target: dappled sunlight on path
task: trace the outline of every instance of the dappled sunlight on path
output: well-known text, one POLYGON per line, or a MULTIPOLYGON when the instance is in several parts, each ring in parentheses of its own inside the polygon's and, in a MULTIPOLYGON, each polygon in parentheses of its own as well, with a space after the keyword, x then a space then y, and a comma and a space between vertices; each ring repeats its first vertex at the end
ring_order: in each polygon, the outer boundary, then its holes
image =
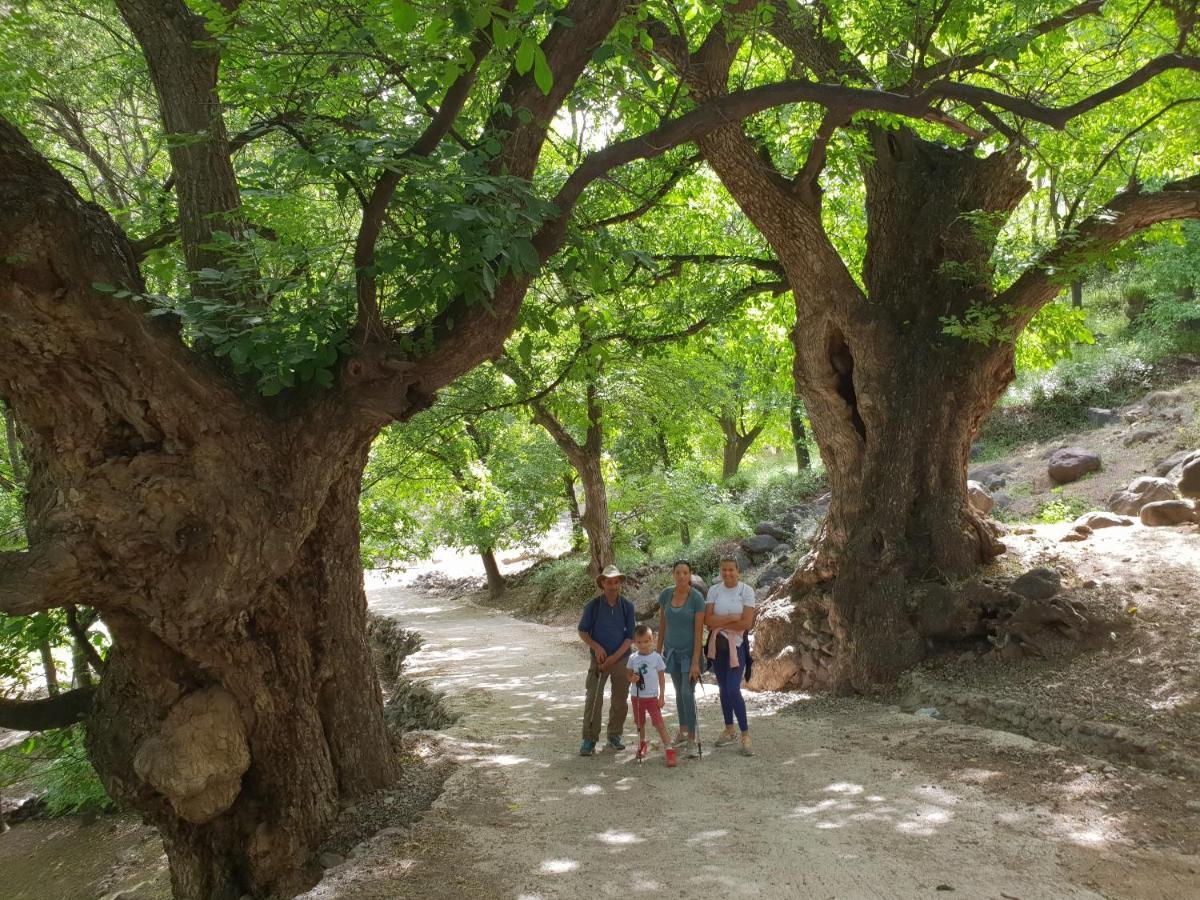
MULTIPOLYGON (((951 887, 958 898, 1095 898, 1101 895, 1073 881, 1061 855, 1121 841, 1120 822, 1110 815, 1080 816, 1009 798, 997 789, 1014 775, 961 759, 950 771, 931 772, 888 752, 900 739, 936 741, 952 730, 986 743, 992 733, 909 717, 871 704, 825 714, 805 695, 747 694, 757 755, 749 759, 706 742, 704 757, 668 770, 657 751, 644 763, 635 762, 632 716, 625 728, 626 751, 578 757, 586 656, 572 629, 525 623, 497 612, 388 587, 372 593, 372 607, 424 635, 424 649, 410 658, 408 671, 446 692, 461 721, 449 731, 450 752, 463 764, 410 844, 392 854, 405 860, 404 889, 413 896, 522 898, 526 900, 672 894, 778 898, 792 897, 883 898, 923 897, 951 887)), ((709 683, 699 701, 701 736, 711 743, 721 728, 716 689, 709 683)), ((359 897, 350 889, 313 896, 359 897)), ((668 699, 668 724, 673 731, 674 702, 668 699)))

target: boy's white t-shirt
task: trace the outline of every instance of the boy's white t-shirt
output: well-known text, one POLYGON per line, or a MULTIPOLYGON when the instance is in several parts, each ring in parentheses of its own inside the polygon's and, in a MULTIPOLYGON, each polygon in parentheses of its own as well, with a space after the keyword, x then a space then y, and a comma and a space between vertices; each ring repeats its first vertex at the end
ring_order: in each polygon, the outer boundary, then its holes
POLYGON ((640 688, 636 682, 630 684, 630 691, 633 696, 641 698, 658 698, 658 673, 666 670, 665 661, 661 654, 656 651, 643 655, 635 651, 628 659, 628 669, 643 676, 644 686, 640 688))
MULTIPOLYGON (((726 587, 723 582, 718 582, 710 587, 706 599, 706 604, 712 605, 714 614, 719 615, 740 615, 746 607, 756 607, 756 598, 753 590, 747 583, 739 581, 733 588, 726 587)), ((739 633, 733 646, 741 646, 742 638, 739 633)))

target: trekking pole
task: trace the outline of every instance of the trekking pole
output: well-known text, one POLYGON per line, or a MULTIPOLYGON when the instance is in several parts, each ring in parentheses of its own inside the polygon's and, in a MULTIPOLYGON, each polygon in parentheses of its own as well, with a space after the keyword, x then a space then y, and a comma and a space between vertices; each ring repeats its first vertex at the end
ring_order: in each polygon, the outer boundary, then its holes
MULTIPOLYGON (((698 758, 702 760, 703 756, 703 745, 700 736, 700 717, 697 707, 695 721, 695 730, 698 758)), ((706 693, 704 692, 703 671, 698 675, 697 682, 701 689, 702 696, 706 697, 706 693)), ((693 706, 696 706, 693 692, 693 706)))
MULTIPOLYGON (((604 680, 603 682, 604 675, 593 654, 592 661, 596 666, 597 679, 596 690, 596 695, 591 706, 587 709, 587 720, 584 726, 589 727, 594 717, 599 720, 602 715, 604 680)), ((599 744, 599 739, 595 742, 599 744)))

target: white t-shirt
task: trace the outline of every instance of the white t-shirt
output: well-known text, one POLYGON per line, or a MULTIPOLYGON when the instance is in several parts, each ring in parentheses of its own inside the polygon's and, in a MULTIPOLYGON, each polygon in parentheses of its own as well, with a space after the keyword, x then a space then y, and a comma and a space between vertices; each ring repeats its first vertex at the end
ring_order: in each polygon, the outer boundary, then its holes
MULTIPOLYGON (((719 581, 709 588, 705 604, 713 606, 714 615, 741 615, 745 607, 756 607, 756 598, 753 590, 747 583, 739 581, 733 588, 726 587, 723 581, 719 581)), ((739 634, 734 644, 735 647, 741 645, 743 637, 739 634)))
POLYGON ((641 675, 645 686, 641 686, 636 682, 630 684, 630 691, 633 696, 641 698, 658 698, 658 673, 666 670, 665 661, 661 654, 656 651, 643 655, 635 651, 628 659, 628 669, 641 675))

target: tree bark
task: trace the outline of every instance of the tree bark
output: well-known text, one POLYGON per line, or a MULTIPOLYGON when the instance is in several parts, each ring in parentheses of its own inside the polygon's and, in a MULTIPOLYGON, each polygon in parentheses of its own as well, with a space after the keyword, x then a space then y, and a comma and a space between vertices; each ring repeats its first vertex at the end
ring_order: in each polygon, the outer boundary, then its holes
POLYGON ((505 580, 500 571, 493 549, 489 548, 480 548, 479 552, 486 573, 489 592, 490 597, 497 598, 503 595, 506 587, 505 580))
POLYGON ((588 538, 589 552, 589 572, 595 577, 606 567, 615 561, 609 514, 606 486, 601 469, 601 460, 598 453, 580 456, 573 462, 580 477, 584 493, 584 506, 580 521, 588 538))
POLYGON ((1080 309, 1083 307, 1083 283, 1077 280, 1072 282, 1070 286, 1071 294, 1071 304, 1073 308, 1080 309))

